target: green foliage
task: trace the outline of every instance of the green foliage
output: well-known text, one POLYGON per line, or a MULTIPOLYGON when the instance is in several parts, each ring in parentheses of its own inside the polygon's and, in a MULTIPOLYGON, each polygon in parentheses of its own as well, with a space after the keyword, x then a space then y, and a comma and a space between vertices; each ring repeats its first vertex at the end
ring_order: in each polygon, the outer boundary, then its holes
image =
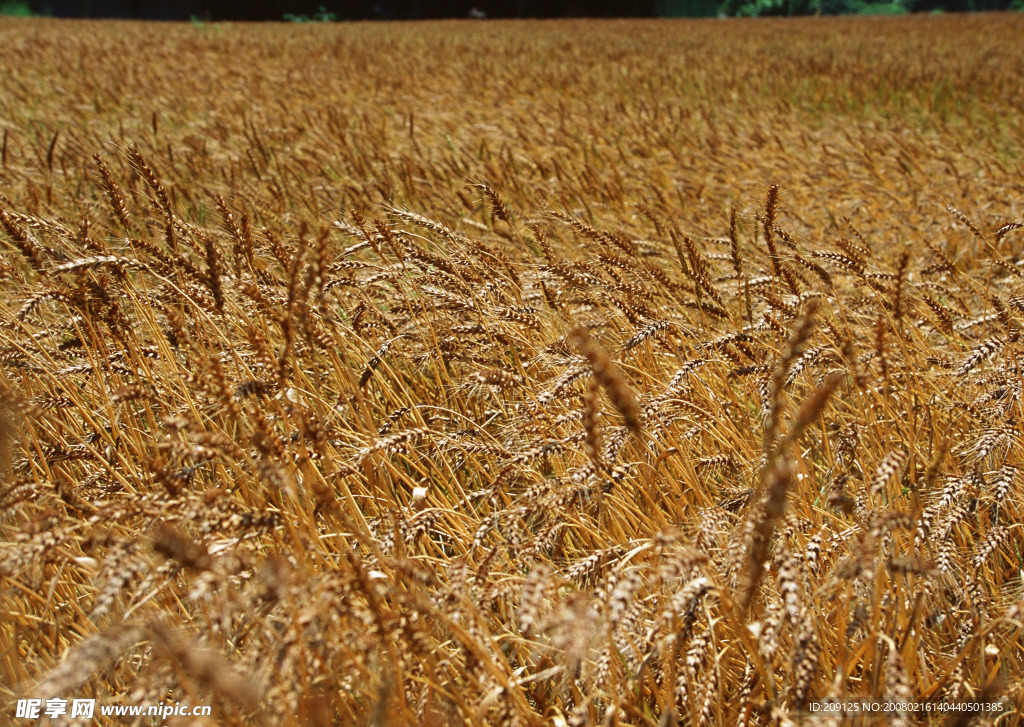
POLYGON ((862 15, 901 15, 909 12, 906 2, 913 0, 897 0, 893 2, 870 2, 863 0, 726 0, 722 7, 722 14, 741 17, 791 16, 820 14, 827 15, 857 14, 862 15))
POLYGON ((316 13, 312 17, 304 14, 298 15, 290 13, 286 13, 283 17, 285 21, 298 23, 317 22, 332 22, 337 21, 338 17, 336 13, 327 11, 325 7, 321 5, 316 13))
POLYGON ((814 14, 817 10, 818 0, 726 0, 722 7, 722 13, 726 15, 742 17, 793 16, 814 14))
POLYGON ((935 14, 943 12, 1004 11, 1013 9, 1015 4, 1020 8, 1024 8, 1024 0, 903 0, 903 3, 911 13, 924 12, 935 14))
POLYGON ((190 16, 190 21, 191 27, 200 33, 209 34, 219 34, 223 29, 223 24, 211 21, 208 15, 199 16, 195 15, 190 16))
POLYGON ((0 3, 0 15, 6 16, 23 17, 29 17, 34 15, 28 2, 13 0, 0 3))
POLYGON ((890 3, 860 3, 861 7, 857 10, 857 14, 862 15, 903 15, 908 14, 908 10, 901 2, 894 2, 890 3))

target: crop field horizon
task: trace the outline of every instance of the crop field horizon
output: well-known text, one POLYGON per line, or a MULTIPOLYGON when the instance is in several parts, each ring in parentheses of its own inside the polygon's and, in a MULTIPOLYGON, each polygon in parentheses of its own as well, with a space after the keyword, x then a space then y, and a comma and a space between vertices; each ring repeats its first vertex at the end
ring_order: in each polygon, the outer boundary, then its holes
POLYGON ((1024 376, 1024 13, 878 18, 258 24, 182 24, 4 19, 0 24, 0 336, 0 724, 132 725, 802 725, 1017 724, 1024 705, 1024 483, 1021 471, 1024 376), (115 707, 209 705, 209 715, 130 716, 115 707), (93 716, 71 716, 73 700, 93 700, 93 716))

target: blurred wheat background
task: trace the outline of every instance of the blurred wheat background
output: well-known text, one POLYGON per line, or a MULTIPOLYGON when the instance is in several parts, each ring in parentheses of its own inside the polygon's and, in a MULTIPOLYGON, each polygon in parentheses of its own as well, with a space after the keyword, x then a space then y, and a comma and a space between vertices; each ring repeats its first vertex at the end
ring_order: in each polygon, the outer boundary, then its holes
POLYGON ((95 697, 100 703, 185 702, 215 706, 203 725, 568 725, 1013 724, 1024 701, 1021 442, 1024 296, 1024 15, 743 21, 588 21, 270 26, 9 20, 0 25, 0 246, 0 709, 11 716, 18 697, 95 697), (810 709, 864 702, 921 707, 846 714, 810 709), (942 705, 999 702, 998 710, 940 712, 942 705))

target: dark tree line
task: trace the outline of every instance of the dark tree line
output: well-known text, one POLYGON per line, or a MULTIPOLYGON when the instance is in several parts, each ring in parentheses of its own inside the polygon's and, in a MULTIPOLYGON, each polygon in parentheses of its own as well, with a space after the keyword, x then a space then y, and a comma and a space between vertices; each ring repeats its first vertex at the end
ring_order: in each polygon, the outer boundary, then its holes
POLYGON ((281 0, 265 0, 261 2, 241 0, 36 0, 30 3, 34 11, 59 17, 108 17, 177 20, 193 18, 216 21, 225 20, 280 21, 286 17, 314 19, 318 17, 342 20, 459 18, 468 17, 472 8, 490 18, 525 17, 643 17, 656 15, 656 0, 281 0))
MULTIPOLYGON (((711 15, 721 9, 731 15, 736 13, 736 8, 749 0, 713 0, 264 0, 260 1, 246 0, 28 0, 33 12, 59 17, 130 18, 161 20, 186 20, 192 18, 213 21, 231 20, 278 21, 288 18, 352 20, 466 18, 474 11, 489 18, 531 17, 536 18, 565 17, 648 17, 662 15, 711 15)), ((888 0, 774 0, 765 14, 799 15, 820 12, 827 14, 854 12, 857 5, 888 0)), ((1023 0, 902 0, 902 6, 911 11, 944 10, 954 12, 985 10, 1004 10, 1023 0)))

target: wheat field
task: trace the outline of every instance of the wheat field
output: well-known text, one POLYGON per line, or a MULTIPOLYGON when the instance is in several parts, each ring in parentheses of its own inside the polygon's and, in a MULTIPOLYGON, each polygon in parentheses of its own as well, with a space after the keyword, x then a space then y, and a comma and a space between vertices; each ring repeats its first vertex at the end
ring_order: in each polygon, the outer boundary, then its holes
MULTIPOLYGON (((209 718, 168 717, 167 725, 721 725, 1014 724, 1024 704, 1021 424, 1024 393, 1024 14, 880 19, 233 25, 4 20, 0 27, 0 250, 0 722, 14 724, 18 698, 94 698, 98 704, 212 704, 209 718)), ((99 717, 81 724, 155 724, 152 718, 99 717)))

